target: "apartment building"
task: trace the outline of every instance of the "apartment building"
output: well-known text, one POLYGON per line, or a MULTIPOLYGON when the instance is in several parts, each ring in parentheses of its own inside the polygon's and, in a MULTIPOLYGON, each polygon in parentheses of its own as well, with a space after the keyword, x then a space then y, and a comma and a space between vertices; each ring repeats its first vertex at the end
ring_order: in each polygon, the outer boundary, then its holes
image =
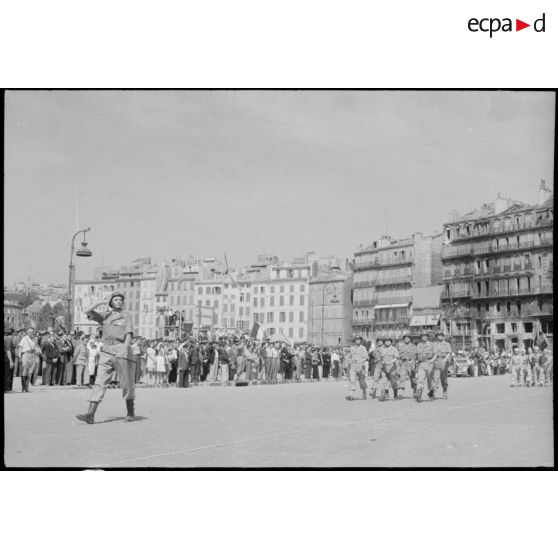
POLYGON ((405 334, 410 333, 410 323, 412 315, 413 287, 427 287, 441 283, 442 268, 440 257, 442 246, 442 234, 424 235, 418 232, 406 239, 394 239, 386 235, 366 247, 355 252, 353 267, 353 331, 367 339, 374 339, 381 336, 399 339, 405 334))
POLYGON ((510 349, 512 345, 528 347, 532 345, 538 333, 542 332, 552 339, 553 327, 553 194, 541 181, 539 204, 531 205, 500 197, 478 209, 461 216, 453 214, 448 222, 444 224, 443 273, 442 305, 446 332, 463 340, 467 346, 496 347, 510 349))

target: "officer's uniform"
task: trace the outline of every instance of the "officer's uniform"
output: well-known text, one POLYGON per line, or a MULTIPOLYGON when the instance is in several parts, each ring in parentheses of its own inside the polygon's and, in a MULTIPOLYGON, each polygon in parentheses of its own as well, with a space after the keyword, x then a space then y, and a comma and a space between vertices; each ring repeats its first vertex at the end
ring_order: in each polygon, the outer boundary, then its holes
POLYGON ((382 388, 385 394, 389 389, 390 384, 394 392, 394 396, 397 396, 397 392, 399 383, 399 376, 397 368, 397 363, 399 356, 397 348, 392 345, 388 346, 384 345, 380 351, 382 370, 382 388))
POLYGON ((437 390, 441 380, 444 396, 445 398, 447 395, 448 381, 449 355, 451 355, 452 351, 451 345, 446 340, 433 342, 434 353, 436 357, 433 368, 433 373, 435 380, 434 385, 434 389, 437 390))
POLYGON ((348 397, 353 398, 357 388, 357 381, 360 388, 363 392, 363 397, 366 398, 366 383, 364 379, 365 365, 368 359, 368 353, 366 349, 363 345, 355 345, 350 348, 349 355, 349 393, 348 397))
POLYGON ((133 400, 135 396, 135 367, 131 366, 132 354, 131 347, 127 348, 125 359, 115 357, 116 354, 121 353, 125 350, 125 339, 127 334, 133 334, 133 328, 130 314, 124 311, 119 312, 112 310, 108 312, 93 311, 87 316, 102 325, 103 331, 103 347, 99 357, 96 380, 89 399, 90 402, 100 402, 104 397, 107 387, 110 383, 114 372, 119 376, 124 399, 133 400))
POLYGON ((400 360, 399 375, 399 389, 404 390, 406 379, 409 378, 414 393, 416 390, 416 377, 415 370, 417 355, 417 349, 416 345, 409 341, 408 343, 404 342, 399 344, 398 348, 400 360))
POLYGON ((434 348, 432 342, 428 341, 422 341, 417 344, 417 358, 418 362, 417 379, 417 393, 422 393, 425 381, 427 381, 429 391, 433 389, 432 376, 433 363, 431 362, 434 355, 434 348))

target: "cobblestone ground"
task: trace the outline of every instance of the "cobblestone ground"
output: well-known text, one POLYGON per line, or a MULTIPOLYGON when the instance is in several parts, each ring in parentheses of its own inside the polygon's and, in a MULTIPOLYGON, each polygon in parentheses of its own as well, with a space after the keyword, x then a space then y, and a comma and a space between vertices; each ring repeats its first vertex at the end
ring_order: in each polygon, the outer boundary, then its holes
POLYGON ((36 388, 29 394, 13 393, 5 395, 5 462, 8 467, 410 467, 520 467, 553 466, 553 427, 552 388, 509 388, 509 376, 475 378, 451 378, 449 399, 418 404, 409 395, 403 401, 345 401, 346 390, 344 381, 239 387, 200 387, 188 389, 138 389, 136 405, 137 422, 124 423, 125 407, 120 390, 109 390, 98 411, 95 425, 87 425, 74 417, 87 409, 87 390, 71 388, 36 388))

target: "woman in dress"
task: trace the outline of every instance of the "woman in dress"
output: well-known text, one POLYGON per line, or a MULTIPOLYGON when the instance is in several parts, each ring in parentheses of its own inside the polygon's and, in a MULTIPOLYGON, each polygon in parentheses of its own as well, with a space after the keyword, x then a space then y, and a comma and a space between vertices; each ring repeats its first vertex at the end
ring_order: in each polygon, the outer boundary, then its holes
POLYGON ((147 383, 150 385, 153 385, 155 380, 154 379, 156 368, 156 346, 155 342, 151 342, 149 346, 147 347, 146 352, 146 369, 148 377, 147 383))

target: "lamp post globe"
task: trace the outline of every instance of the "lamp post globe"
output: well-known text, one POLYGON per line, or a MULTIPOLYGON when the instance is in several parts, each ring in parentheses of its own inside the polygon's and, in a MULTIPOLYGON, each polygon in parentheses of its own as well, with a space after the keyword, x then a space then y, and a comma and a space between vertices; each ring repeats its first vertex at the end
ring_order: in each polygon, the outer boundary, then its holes
POLYGON ((91 257, 93 252, 89 249, 85 240, 85 234, 91 230, 90 226, 77 231, 72 237, 71 246, 69 269, 68 294, 68 304, 69 330, 72 331, 74 324, 74 314, 75 282, 75 267, 73 262, 74 252, 77 257, 91 257), (81 233, 83 233, 83 242, 81 243, 81 247, 75 250, 74 245, 76 237, 81 233))

